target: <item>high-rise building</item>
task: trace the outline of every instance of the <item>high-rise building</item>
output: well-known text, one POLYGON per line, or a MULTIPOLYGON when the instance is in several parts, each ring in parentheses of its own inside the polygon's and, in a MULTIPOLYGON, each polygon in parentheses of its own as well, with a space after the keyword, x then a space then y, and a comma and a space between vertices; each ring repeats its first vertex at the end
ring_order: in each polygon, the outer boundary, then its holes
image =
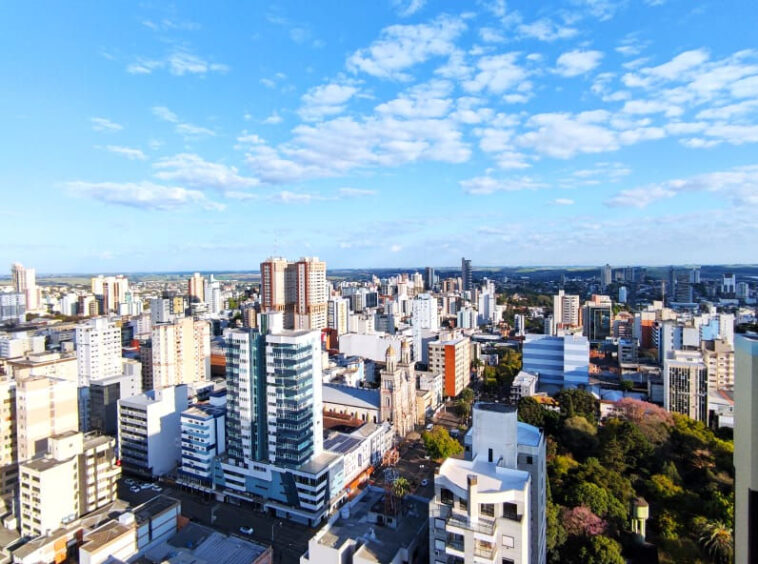
POLYGON ((726 340, 717 339, 712 340, 701 341, 701 351, 707 368, 708 378, 708 386, 709 390, 734 390, 735 366, 735 355, 733 347, 726 340))
POLYGON ((326 277, 326 263, 315 257, 304 257, 295 262, 288 262, 284 259, 271 257, 261 264, 261 301, 263 310, 284 311, 284 329, 307 330, 322 329, 327 327, 327 304, 329 296, 329 289, 326 277))
POLYGON ((438 331, 440 326, 438 302, 436 298, 426 292, 417 296, 412 301, 412 313, 411 318, 413 342, 413 360, 420 361, 423 355, 422 346, 422 337, 424 333, 438 331))
POLYGON ((25 320, 27 308, 26 303, 26 292, 0 292, 0 322, 10 321, 21 322, 25 320))
POLYGON ((16 399, 16 380, 10 377, 6 376, 0 378, 0 497, 4 499, 12 498, 18 485, 18 457, 17 434, 16 399))
POLYGON ((181 436, 180 415, 188 406, 188 392, 186 384, 173 387, 167 387, 157 390, 150 390, 129 398, 118 399, 118 443, 122 466, 129 471, 147 476, 161 476, 172 471, 181 460, 181 436))
POLYGON ((692 351, 674 350, 667 354, 663 363, 663 378, 664 408, 668 411, 684 414, 693 419, 708 423, 708 377, 707 368, 699 351, 692 351))
POLYGON ((338 335, 342 335, 348 331, 348 318, 350 310, 350 300, 347 298, 334 297, 328 301, 327 314, 327 327, 336 331, 338 335))
POLYGON ((385 360, 385 369, 380 372, 380 421, 391 421, 396 435, 402 439, 410 432, 414 430, 417 416, 416 396, 417 380, 411 355, 410 347, 407 341, 403 341, 399 363, 395 351, 390 345, 387 349, 385 360))
POLYGON ((179 472, 182 477, 189 481, 206 487, 212 485, 212 474, 216 456, 223 454, 225 447, 225 406, 212 403, 204 403, 191 406, 181 413, 181 466, 179 472))
POLYGON ((516 564, 545 564, 547 555, 546 538, 546 471, 545 438, 538 428, 517 421, 517 408, 501 404, 476 403, 473 410, 473 424, 465 439, 465 460, 447 458, 435 477, 435 493, 429 505, 430 562, 448 561, 451 556, 461 562, 510 562, 516 564))
POLYGON ((160 323, 153 326, 151 335, 152 347, 152 381, 150 387, 155 389, 163 387, 205 381, 210 378, 210 324, 206 321, 194 319, 187 317, 177 319, 171 323, 160 323))
POLYGON ((469 291, 473 290, 473 276, 471 263, 471 259, 461 258, 461 270, 462 288, 463 292, 469 291))
POLYGON ((121 327, 116 322, 104 317, 99 317, 79 323, 76 327, 75 337, 79 382, 79 386, 88 386, 91 381, 120 375, 122 371, 121 327))
POLYGON ((601 268, 601 286, 604 291, 612 282, 612 278, 613 272, 612 267, 608 264, 607 264, 601 268))
POLYGON ((622 285, 619 289, 618 296, 618 300, 620 304, 626 304, 628 299, 628 291, 626 287, 622 285))
POLYGON ((565 294, 564 290, 559 290, 558 294, 553 297, 554 310, 553 313, 553 320, 556 331, 562 329, 568 329, 578 327, 582 325, 580 306, 580 299, 578 295, 565 294))
POLYGON ((304 464, 323 451, 323 429, 321 379, 321 350, 320 333, 316 331, 286 332, 266 335, 266 364, 267 394, 267 413, 268 459, 273 464, 289 468, 295 468, 304 464))
POLYGON ((435 271, 433 267, 425 267, 424 278, 424 290, 428 291, 432 291, 435 286, 435 271))
POLYGON ((112 276, 107 277, 100 275, 91 279, 91 290, 99 304, 99 313, 106 315, 111 312, 118 312, 119 308, 119 304, 126 302, 129 289, 128 279, 122 275, 112 276))
POLYGON ((237 462, 242 463, 246 460, 268 460, 267 402, 265 368, 265 338, 257 329, 238 329, 225 332, 227 401, 226 420, 226 451, 229 457, 237 462))
POLYGON ((444 373, 444 392, 446 397, 455 397, 470 383, 471 362, 470 351, 471 347, 469 337, 459 337, 445 338, 441 337, 437 340, 429 343, 429 371, 444 373))
POLYGON ((591 300, 585 303, 583 310, 582 320, 583 326, 583 334, 588 338, 591 343, 598 343, 611 336, 612 332, 613 307, 612 302, 608 296, 598 295, 593 295, 591 300))
POLYGON ((114 438, 106 436, 85 435, 76 431, 49 437, 46 456, 22 464, 20 468, 20 525, 22 535, 35 536, 46 535, 72 520, 92 512, 113 502, 117 495, 117 481, 121 474, 121 469, 116 463, 114 438))
POLYGON ((13 263, 11 270, 11 274, 12 284, 15 292, 24 294, 25 298, 25 306, 27 311, 34 311, 38 309, 39 305, 39 291, 36 284, 36 271, 32 268, 25 268, 21 263, 13 263))
POLYGON ((737 336, 735 342, 735 414, 734 447, 735 485, 734 493, 735 503, 734 519, 735 524, 734 531, 735 562, 752 563, 758 562, 758 496, 758 333, 748 333, 737 336))
POLYGON ((205 303, 206 299, 205 292, 205 278, 199 273, 194 273, 193 276, 188 279, 188 294, 190 303, 205 303))
POLYGON ((725 295, 732 295, 736 293, 736 278, 735 274, 731 273, 727 273, 722 276, 721 293, 725 295))
MULTIPOLYGON (((141 371, 136 371, 91 381, 89 388, 89 429, 106 435, 116 436, 118 428, 118 412, 117 407, 119 399, 131 397, 142 393, 142 384, 141 371)), ((139 367, 140 362, 130 361, 139 367)))
POLYGON ((19 461, 26 461, 46 452, 48 437, 68 432, 75 432, 79 430, 78 397, 76 382, 41 376, 31 376, 17 381, 16 390, 16 404, 18 455, 19 461))
POLYGON ((555 336, 532 334, 527 334, 523 347, 523 371, 538 375, 540 384, 552 384, 571 387, 579 385, 586 385, 589 381, 589 342, 586 337, 577 335, 555 336))

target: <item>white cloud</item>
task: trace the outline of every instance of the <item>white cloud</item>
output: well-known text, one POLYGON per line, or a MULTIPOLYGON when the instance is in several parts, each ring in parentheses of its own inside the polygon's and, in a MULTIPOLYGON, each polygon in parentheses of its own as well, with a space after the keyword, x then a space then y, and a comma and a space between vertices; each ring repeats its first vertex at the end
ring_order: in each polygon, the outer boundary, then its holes
POLYGON ((262 121, 265 124, 273 125, 281 123, 283 119, 276 110, 270 115, 262 121))
POLYGON ((459 183, 466 193, 474 195, 489 195, 498 192, 509 192, 525 190, 532 190, 548 186, 529 177, 500 179, 489 176, 481 176, 465 180, 459 183))
POLYGON ((107 145, 104 149, 108 151, 125 157, 130 160, 144 160, 147 158, 143 151, 139 149, 122 146, 111 145, 107 145))
POLYGON ((180 120, 177 115, 165 106, 154 106, 152 109, 152 113, 157 117, 163 121, 166 121, 172 123, 176 123, 180 120))
POLYGON ((575 204, 574 200, 566 198, 557 198, 551 202, 553 203, 551 204, 562 206, 567 206, 575 204))
POLYGON ((652 76, 656 78, 668 80, 681 79, 684 74, 700 66, 709 59, 709 55, 706 49, 697 49, 684 52, 676 56, 670 61, 661 65, 644 69, 643 73, 652 76))
POLYGON ((94 117, 90 119, 93 130, 103 132, 113 132, 122 130, 123 126, 110 120, 110 119, 99 117, 94 117))
POLYGON ((626 5, 626 0, 574 0, 574 3, 584 7, 591 16, 595 17, 601 21, 605 21, 613 18, 617 11, 626 5))
POLYGON ((629 206, 641 208, 659 200, 671 198, 678 194, 703 192, 710 193, 715 193, 730 200, 734 206, 758 206, 758 165, 749 165, 735 168, 730 170, 701 174, 684 179, 676 179, 657 184, 622 191, 605 203, 610 206, 629 206))
POLYGON ((164 106, 153 106, 152 113, 160 120, 175 124, 174 128, 177 133, 188 138, 197 138, 205 136, 213 136, 217 135, 214 131, 204 127, 181 121, 176 113, 164 106))
POLYGON ((363 72, 381 78, 409 80, 410 76, 403 71, 433 57, 451 55, 455 48, 454 42, 467 27, 461 19, 443 15, 428 23, 412 25, 393 25, 383 29, 378 40, 374 41, 369 47, 358 50, 347 59, 347 68, 353 72, 363 72))
POLYGON ((397 97, 376 107, 376 111, 380 114, 396 116, 406 118, 438 118, 447 115, 451 108, 453 102, 449 97, 453 88, 449 82, 441 80, 432 80, 432 81, 416 85, 397 97))
POLYGON ((534 129, 517 137, 516 141, 520 146, 533 148, 538 152, 557 158, 567 159, 581 153, 595 153, 618 150, 620 144, 616 133, 599 123, 608 119, 608 115, 602 112, 585 112, 574 116, 564 113, 549 113, 533 115, 527 122, 527 126, 534 129))
POLYGON ((74 181, 65 184, 71 194, 82 197, 86 197, 106 203, 142 209, 170 211, 184 207, 196 205, 208 210, 223 210, 224 205, 208 200, 202 192, 178 187, 166 186, 150 182, 96 182, 74 181))
POLYGON ((329 83, 312 88, 305 94, 301 98, 303 104, 298 111, 300 117, 306 121, 317 121, 325 117, 341 113, 345 110, 345 104, 354 96, 358 93, 358 88, 350 84, 329 83))
POLYGON ((465 90, 475 93, 487 91, 493 94, 499 94, 516 87, 525 88, 524 85, 531 86, 525 82, 528 72, 516 63, 520 53, 509 53, 497 55, 481 57, 476 64, 478 71, 471 80, 465 81, 462 85, 465 90))
POLYGON ((523 37, 533 38, 543 41, 551 42, 560 39, 567 39, 575 36, 579 32, 576 28, 565 25, 558 24, 549 18, 542 18, 528 24, 519 24, 516 31, 523 37))
POLYGON ((240 175, 237 168, 218 163, 210 162, 195 154, 183 153, 160 159, 152 165, 156 171, 154 175, 158 179, 170 182, 175 182, 189 187, 205 189, 230 190, 252 187, 258 185, 259 181, 255 178, 245 177, 240 175))
POLYGON ((393 0, 392 2, 397 11, 397 12, 400 17, 408 17, 414 14, 424 7, 426 0, 393 0))
POLYGON ((561 54, 558 58, 556 72, 561 75, 567 77, 572 77, 584 74, 596 68, 600 63, 603 56, 603 52, 592 50, 574 50, 561 54))
POLYGON ((229 69, 228 65, 211 62, 189 52, 190 51, 180 49, 172 52, 163 58, 159 59, 151 59, 139 58, 134 62, 129 64, 126 69, 129 74, 152 74, 155 70, 167 69, 173 76, 183 76, 188 74, 203 75, 210 73, 226 73, 229 69))
POLYGON ((403 247, 400 245, 398 244, 394 244, 390 247, 390 251, 394 253, 396 253, 402 251, 403 247))
POLYGON ((575 170, 571 176, 574 178, 566 182, 576 183, 578 181, 584 184, 596 184, 608 182, 616 182, 631 173, 631 169, 619 162, 597 162, 592 168, 575 170))
POLYGON ((353 197, 372 196, 377 194, 376 190, 367 189, 363 189, 348 187, 343 187, 338 190, 338 195, 344 197, 353 197))

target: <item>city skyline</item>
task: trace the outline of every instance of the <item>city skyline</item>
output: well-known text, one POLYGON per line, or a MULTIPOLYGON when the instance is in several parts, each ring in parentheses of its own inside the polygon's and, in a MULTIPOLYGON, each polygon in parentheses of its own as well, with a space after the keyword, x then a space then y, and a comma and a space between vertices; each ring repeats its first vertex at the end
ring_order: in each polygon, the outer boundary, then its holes
POLYGON ((406 267, 428 263, 430 249, 439 264, 456 265, 464 255, 477 265, 669 264, 730 264, 751 262, 750 249, 758 246, 758 230, 751 219, 758 205, 758 169, 753 144, 758 142, 758 58, 751 35, 758 7, 663 1, 574 0, 535 7, 525 2, 438 2, 391 0, 327 8, 282 2, 266 9, 247 6, 118 7, 83 3, 51 6, 42 14, 23 4, 6 5, 0 29, 6 54, 0 68, 11 79, 0 96, 6 138, 0 183, 6 187, 0 219, 13 236, 0 259, 36 267, 39 272, 142 272, 239 270, 240 263, 253 267, 272 252, 286 256, 316 255, 335 268, 406 267))

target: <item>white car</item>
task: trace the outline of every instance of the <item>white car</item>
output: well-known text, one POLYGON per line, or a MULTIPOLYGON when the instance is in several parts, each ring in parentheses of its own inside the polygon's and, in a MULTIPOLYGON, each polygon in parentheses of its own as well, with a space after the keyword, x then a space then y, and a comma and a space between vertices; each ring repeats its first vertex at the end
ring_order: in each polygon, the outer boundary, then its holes
POLYGON ((244 526, 239 528, 240 533, 247 535, 252 535, 254 531, 255 530, 251 527, 246 527, 244 526))
POLYGON ((129 488, 132 493, 138 493, 142 490, 140 488, 135 486, 132 486, 129 488))
POLYGON ((130 478, 126 478, 124 481, 124 483, 130 486, 136 485, 135 484, 135 480, 134 480, 130 478))
POLYGON ((150 487, 156 492, 160 492, 162 491, 162 487, 156 484, 154 484, 150 487))

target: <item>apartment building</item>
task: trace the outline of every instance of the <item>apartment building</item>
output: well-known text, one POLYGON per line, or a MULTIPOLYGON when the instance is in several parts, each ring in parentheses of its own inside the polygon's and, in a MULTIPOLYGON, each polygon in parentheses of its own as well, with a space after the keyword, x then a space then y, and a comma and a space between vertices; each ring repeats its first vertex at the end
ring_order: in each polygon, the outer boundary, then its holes
POLYGON ((262 310, 284 311, 284 329, 307 330, 322 329, 327 327, 327 314, 329 294, 329 287, 326 277, 326 263, 315 257, 304 257, 295 262, 289 262, 284 258, 272 257, 261 263, 261 294, 262 310))
POLYGON ((466 438, 466 460, 447 458, 435 476, 435 493, 429 505, 430 562, 497 562, 520 564, 544 564, 546 560, 546 475, 545 438, 537 428, 518 422, 516 408, 500 404, 476 404, 473 411, 474 423, 466 438))
POLYGON ((459 337, 443 338, 430 342, 428 346, 429 354, 429 371, 444 374, 444 393, 446 397, 455 397, 469 384, 471 367, 471 346, 469 337, 459 337))
POLYGON ((189 317, 181 317, 169 323, 158 323, 153 326, 151 336, 151 372, 152 380, 150 388, 159 388, 207 381, 210 375, 210 324, 206 321, 193 319, 189 317))
POLYGON ((668 353, 663 363, 663 378, 664 408, 668 411, 684 414, 693 419, 708 423, 708 372, 701 353, 697 351, 684 351, 676 350, 668 353))
POLYGON ((701 351, 707 368, 708 378, 708 386, 709 390, 733 390, 735 382, 735 357, 734 348, 726 341, 722 339, 715 339, 701 342, 701 351))
POLYGON ((188 406, 188 390, 186 384, 154 390, 150 390, 130 398, 118 399, 118 442, 122 465, 125 469, 148 476, 161 476, 173 470, 181 460, 181 434, 180 415, 188 406))
POLYGON ((22 534, 32 536, 44 535, 77 518, 107 505, 116 499, 118 479, 122 469, 116 465, 115 450, 115 439, 106 436, 84 435, 78 432, 70 432, 49 437, 47 455, 20 465, 20 521, 22 534))
POLYGON ((212 476, 215 457, 225 452, 225 422, 226 406, 209 403, 193 405, 181 413, 180 423, 181 427, 181 461, 179 473, 182 479, 190 483, 208 487, 212 485, 212 476))
POLYGON ((79 386, 88 386, 91 381, 122 374, 122 357, 121 328, 115 321, 104 317, 99 317, 77 324, 75 336, 77 363, 79 386))

